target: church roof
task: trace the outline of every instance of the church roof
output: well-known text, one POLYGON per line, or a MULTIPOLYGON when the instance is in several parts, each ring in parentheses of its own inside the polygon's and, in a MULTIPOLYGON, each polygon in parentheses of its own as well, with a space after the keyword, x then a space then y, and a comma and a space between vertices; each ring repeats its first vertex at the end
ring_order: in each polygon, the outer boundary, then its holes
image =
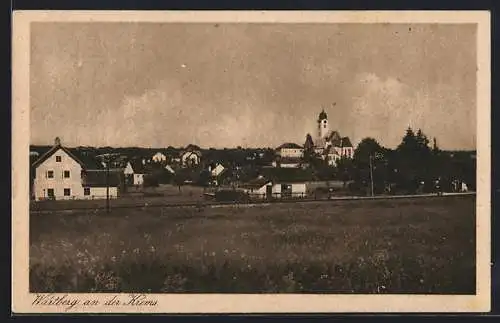
POLYGON ((353 147, 353 146, 349 138, 350 137, 343 137, 342 140, 342 147, 353 147))

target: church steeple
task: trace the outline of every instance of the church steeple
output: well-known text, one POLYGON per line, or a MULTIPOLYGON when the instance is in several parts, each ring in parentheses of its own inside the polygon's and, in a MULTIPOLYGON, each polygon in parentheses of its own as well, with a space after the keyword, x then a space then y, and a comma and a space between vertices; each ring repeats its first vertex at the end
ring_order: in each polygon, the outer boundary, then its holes
POLYGON ((319 115, 318 122, 321 122, 323 120, 327 120, 327 115, 325 111, 324 110, 323 108, 319 115))
POLYGON ((323 108, 319 115, 318 120, 318 139, 323 139, 327 137, 329 132, 329 130, 327 116, 327 115, 323 108))

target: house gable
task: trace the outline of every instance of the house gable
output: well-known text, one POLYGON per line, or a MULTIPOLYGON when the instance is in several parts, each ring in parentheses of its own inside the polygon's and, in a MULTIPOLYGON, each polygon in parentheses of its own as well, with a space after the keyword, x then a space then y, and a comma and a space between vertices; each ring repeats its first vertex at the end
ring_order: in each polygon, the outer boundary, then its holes
POLYGON ((124 174, 129 175, 134 174, 134 171, 132 167, 130 162, 128 162, 124 170, 124 174))
MULTIPOLYGON (((82 163, 71 154, 68 150, 61 147, 59 147, 51 151, 51 153, 44 156, 38 160, 33 164, 36 171, 36 177, 40 178, 46 176, 46 172, 51 171, 55 172, 60 171, 65 171, 78 172, 78 178, 80 178, 80 172, 83 168, 82 163)), ((53 174, 53 176, 59 176, 59 174, 53 174)))
POLYGON ((62 156, 63 154, 68 160, 68 158, 74 160, 74 161, 82 166, 82 169, 86 165, 68 149, 64 147, 57 145, 59 146, 55 146, 48 151, 35 161, 32 166, 36 168, 55 155, 56 153, 62 156))

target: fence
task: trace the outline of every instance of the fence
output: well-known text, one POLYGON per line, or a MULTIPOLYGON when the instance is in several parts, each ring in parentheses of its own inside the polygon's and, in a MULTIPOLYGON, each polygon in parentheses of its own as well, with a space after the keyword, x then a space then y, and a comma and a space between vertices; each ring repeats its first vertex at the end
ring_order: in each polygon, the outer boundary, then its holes
MULTIPOLYGON (((77 196, 71 195, 73 196, 61 196, 55 197, 57 196, 47 197, 41 197, 36 200, 36 202, 42 203, 46 202, 55 201, 67 201, 88 200, 106 200, 108 197, 107 195, 89 195, 77 196)), ((109 200, 110 199, 117 199, 118 197, 117 195, 109 194, 109 200)))
MULTIPOLYGON (((457 196, 473 196, 476 192, 466 192, 464 193, 421 194, 417 195, 369 196, 351 196, 320 198, 312 196, 308 196, 292 198, 255 198, 244 201, 218 201, 214 200, 204 201, 178 201, 168 202, 163 199, 145 200, 140 201, 136 200, 120 199, 112 200, 110 205, 111 209, 145 208, 166 207, 182 207, 180 208, 191 207, 201 208, 208 207, 215 207, 221 205, 246 205, 257 204, 280 203, 311 202, 345 201, 380 200, 406 199, 425 198, 443 198, 457 196)), ((42 214, 47 212, 62 211, 97 210, 106 208, 106 200, 76 200, 56 201, 36 202, 30 204, 30 212, 42 214)))
POLYGON ((282 192, 280 193, 276 192, 271 194, 261 193, 247 193, 250 199, 253 200, 274 199, 304 199, 309 197, 310 198, 311 196, 303 192, 282 192))

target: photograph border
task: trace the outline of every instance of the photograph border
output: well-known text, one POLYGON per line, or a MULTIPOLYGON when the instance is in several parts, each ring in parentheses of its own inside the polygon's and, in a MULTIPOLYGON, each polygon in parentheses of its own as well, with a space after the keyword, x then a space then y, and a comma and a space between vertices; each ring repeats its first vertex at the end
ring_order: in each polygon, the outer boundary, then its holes
MULTIPOLYGON (((21 11, 13 11, 12 23, 12 216, 12 312, 17 313, 270 313, 387 312, 488 312, 491 307, 491 181, 491 66, 490 13, 486 11, 240 11, 21 11), (120 294, 99 293, 77 294, 67 294, 65 296, 82 300, 98 300, 100 305, 71 307, 32 305, 35 295, 29 292, 29 160, 30 106, 29 102, 30 56, 30 22, 104 22, 211 23, 374 23, 431 23, 448 24, 477 23, 477 137, 476 250, 476 295, 351 295, 251 294, 146 294, 157 302, 157 306, 122 306, 118 307, 102 305, 104 300, 120 294)), ((52 294, 61 297, 66 294, 52 294)))

